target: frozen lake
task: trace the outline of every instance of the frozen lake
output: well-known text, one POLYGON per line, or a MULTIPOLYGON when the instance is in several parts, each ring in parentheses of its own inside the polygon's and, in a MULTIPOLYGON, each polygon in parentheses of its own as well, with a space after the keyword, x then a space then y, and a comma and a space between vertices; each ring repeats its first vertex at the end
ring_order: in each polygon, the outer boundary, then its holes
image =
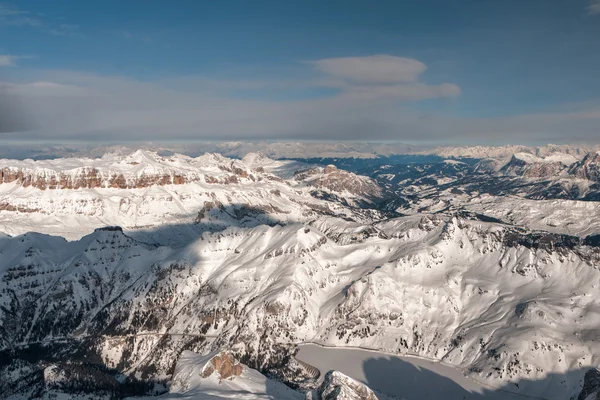
POLYGON ((323 374, 332 369, 337 370, 349 376, 366 384, 377 391, 403 399, 410 400, 419 400, 423 399, 440 400, 456 399, 475 400, 491 399, 496 400, 526 399, 526 396, 490 389, 464 376, 459 369, 446 365, 415 357, 397 356, 362 349, 324 347, 311 344, 299 345, 299 352, 296 358, 317 367, 323 374))

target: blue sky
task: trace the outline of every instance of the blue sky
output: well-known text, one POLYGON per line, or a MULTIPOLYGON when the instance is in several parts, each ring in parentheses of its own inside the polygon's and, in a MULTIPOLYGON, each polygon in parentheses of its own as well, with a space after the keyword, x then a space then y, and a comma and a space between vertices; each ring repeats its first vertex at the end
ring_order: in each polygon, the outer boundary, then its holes
POLYGON ((8 3, 0 1, 0 104, 6 108, 19 103, 20 118, 36 123, 18 137, 35 139, 112 140, 202 139, 395 140, 413 143, 492 143, 599 142, 600 133, 600 0, 524 0, 316 1, 115 1, 25 0, 8 3))

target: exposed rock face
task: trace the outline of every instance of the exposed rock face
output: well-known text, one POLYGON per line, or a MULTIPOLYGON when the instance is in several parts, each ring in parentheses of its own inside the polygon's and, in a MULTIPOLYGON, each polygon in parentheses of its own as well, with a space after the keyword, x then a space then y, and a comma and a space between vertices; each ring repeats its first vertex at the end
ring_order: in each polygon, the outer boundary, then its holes
POLYGON ((600 182, 600 152, 587 154, 582 160, 572 165, 569 171, 570 174, 578 178, 583 179, 600 182))
POLYGON ((0 202, 0 211, 7 211, 25 213, 35 213, 41 211, 39 208, 30 208, 25 206, 15 205, 5 202, 0 202))
POLYGON ((500 172, 507 175, 520 176, 530 178, 542 178, 557 177, 567 169, 567 166, 563 163, 559 161, 547 161, 528 154, 520 154, 516 155, 513 155, 509 162, 501 168, 500 172))
POLYGON ((600 399, 600 372, 596 369, 591 369, 586 372, 584 379, 583 387, 576 400, 600 399), (594 394, 595 392, 596 396, 590 396, 594 394))
POLYGON ((497 172, 502 166, 501 161, 496 159, 490 158, 486 158, 481 160, 473 167, 473 171, 480 173, 489 174, 497 172))
POLYGON ((519 176, 529 178, 558 178, 562 176, 566 177, 583 179, 595 182, 600 181, 600 153, 588 153, 583 159, 575 162, 569 158, 559 154, 544 158, 540 158, 528 153, 518 153, 513 155, 509 161, 499 171, 502 175, 519 176))
POLYGON ((229 350, 223 350, 204 355, 189 351, 182 351, 170 383, 169 392, 160 398, 167 400, 173 400, 185 398, 190 399, 221 399, 284 400, 300 400, 304 398, 303 394, 288 387, 278 381, 274 380, 243 364, 232 356, 229 350))
POLYGON ((34 171, 18 170, 10 168, 3 168, 1 171, 1 178, 0 183, 8 183, 15 182, 19 183, 24 187, 34 187, 42 190, 63 189, 96 188, 118 188, 122 189, 141 188, 148 187, 154 185, 162 185, 173 184, 178 185, 191 182, 196 180, 186 180, 186 177, 177 174, 149 175, 144 175, 137 177, 126 177, 122 174, 116 173, 106 173, 94 168, 86 168, 68 173, 56 171, 42 175, 34 171))
POLYGON ((243 371, 244 367, 230 352, 221 352, 211 358, 204 367, 201 374, 202 378, 207 378, 214 373, 216 373, 219 379, 232 379, 236 376, 240 376, 243 371))
POLYGON ((337 371, 329 371, 325 376, 322 385, 318 388, 317 392, 321 400, 378 400, 378 398, 370 388, 363 384, 337 371))
POLYGON ((162 157, 155 153, 144 151, 138 151, 127 156, 107 155, 99 159, 65 159, 40 161, 26 160, 1 160, 0 169, 0 183, 17 183, 24 187, 33 187, 43 190, 59 189, 110 188, 128 189, 143 188, 155 185, 180 185, 193 182, 203 181, 207 183, 238 183, 240 179, 256 180, 256 178, 243 163, 217 155, 209 154, 195 158, 178 155, 167 158, 162 157))
POLYGON ((346 191, 350 193, 372 199, 381 198, 383 194, 382 190, 376 182, 370 178, 362 176, 343 170, 338 169, 333 165, 329 165, 323 168, 319 167, 311 168, 307 170, 297 172, 294 178, 298 181, 303 181, 317 188, 322 188, 341 193, 346 191))

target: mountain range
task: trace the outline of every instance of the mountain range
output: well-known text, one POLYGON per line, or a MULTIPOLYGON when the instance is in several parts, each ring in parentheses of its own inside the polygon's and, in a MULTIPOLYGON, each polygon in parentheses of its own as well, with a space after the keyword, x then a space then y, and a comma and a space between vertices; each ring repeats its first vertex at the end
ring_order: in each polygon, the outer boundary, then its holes
MULTIPOLYGON (((534 151, 512 148, 438 151, 438 162, 395 163, 390 155, 373 155, 371 164, 357 157, 274 159, 263 153, 249 153, 238 159, 214 153, 196 156, 140 150, 41 160, 0 159, 0 363, 2 398, 117 398, 161 395, 166 398, 388 399, 391 394, 337 371, 318 370, 298 357, 298 347, 306 343, 343 348, 365 348, 384 354, 421 357, 448 365, 485 387, 487 395, 512 394, 544 399, 589 398, 600 389, 598 330, 600 303, 594 294, 600 282, 600 205, 600 153, 563 147, 534 151)), ((420 393, 404 393, 403 398, 420 399, 420 393)))

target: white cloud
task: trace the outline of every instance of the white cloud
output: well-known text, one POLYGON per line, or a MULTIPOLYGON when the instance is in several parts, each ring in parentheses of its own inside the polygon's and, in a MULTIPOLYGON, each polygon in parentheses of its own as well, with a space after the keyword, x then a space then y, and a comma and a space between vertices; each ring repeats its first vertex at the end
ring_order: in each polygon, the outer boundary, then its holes
POLYGON ((332 76, 344 79, 361 84, 391 84, 411 82, 416 82, 421 74, 427 69, 426 65, 419 61, 414 59, 398 57, 387 55, 376 55, 364 57, 347 57, 323 59, 311 62, 316 68, 332 76))
POLYGON ((6 67, 15 66, 16 62, 19 57, 10 55, 0 55, 0 67, 6 67))
POLYGON ((55 36, 62 36, 81 37, 85 36, 79 31, 79 26, 72 24, 61 24, 56 27, 48 29, 47 32, 55 36))
POLYGON ((420 75, 427 70, 427 66, 418 60, 388 55, 376 55, 364 57, 351 57, 331 58, 308 62, 318 70, 328 75, 328 80, 324 81, 323 85, 339 89, 341 96, 356 98, 361 98, 366 100, 380 98, 396 99, 400 101, 417 101, 430 98, 453 97, 460 94, 460 88, 454 84, 446 83, 439 85, 428 85, 419 81, 420 75))
POLYGON ((52 35, 59 36, 84 37, 84 35, 79 31, 79 27, 76 25, 65 23, 59 23, 55 20, 51 20, 47 18, 42 19, 28 11, 19 8, 13 4, 0 2, 0 25, 16 27, 33 28, 52 35))
POLYGON ((24 59, 29 59, 34 57, 30 56, 26 56, 4 55, 0 54, 0 67, 14 67, 18 65, 18 61, 24 59))
POLYGON ((592 15, 596 14, 600 14, 600 0, 590 0, 590 2, 587 8, 588 14, 592 15))
POLYGON ((8 25, 13 26, 32 26, 37 27, 42 25, 41 21, 37 18, 33 17, 26 11, 21 10, 14 6, 10 4, 0 3, 0 24, 8 25))
MULTIPOLYGON (((196 139, 219 140, 299 139, 314 140, 395 140, 419 142, 453 142, 460 141, 487 142, 500 141, 559 142, 578 140, 597 141, 600 118, 600 109, 589 108, 567 113, 527 115, 502 118, 459 118, 420 112, 397 103, 398 93, 419 89, 408 89, 399 85, 381 86, 379 90, 392 92, 379 94, 346 92, 342 95, 308 100, 268 101, 252 99, 243 99, 204 93, 202 80, 181 78, 176 87, 166 82, 141 82, 125 78, 108 77, 64 71, 42 73, 26 84, 10 83, 0 87, 4 93, 20 99, 32 112, 37 126, 36 130, 19 134, 19 138, 99 140, 150 140, 171 139, 192 140, 196 139)), ((430 97, 452 95, 459 88, 451 84, 429 87, 430 97)))

